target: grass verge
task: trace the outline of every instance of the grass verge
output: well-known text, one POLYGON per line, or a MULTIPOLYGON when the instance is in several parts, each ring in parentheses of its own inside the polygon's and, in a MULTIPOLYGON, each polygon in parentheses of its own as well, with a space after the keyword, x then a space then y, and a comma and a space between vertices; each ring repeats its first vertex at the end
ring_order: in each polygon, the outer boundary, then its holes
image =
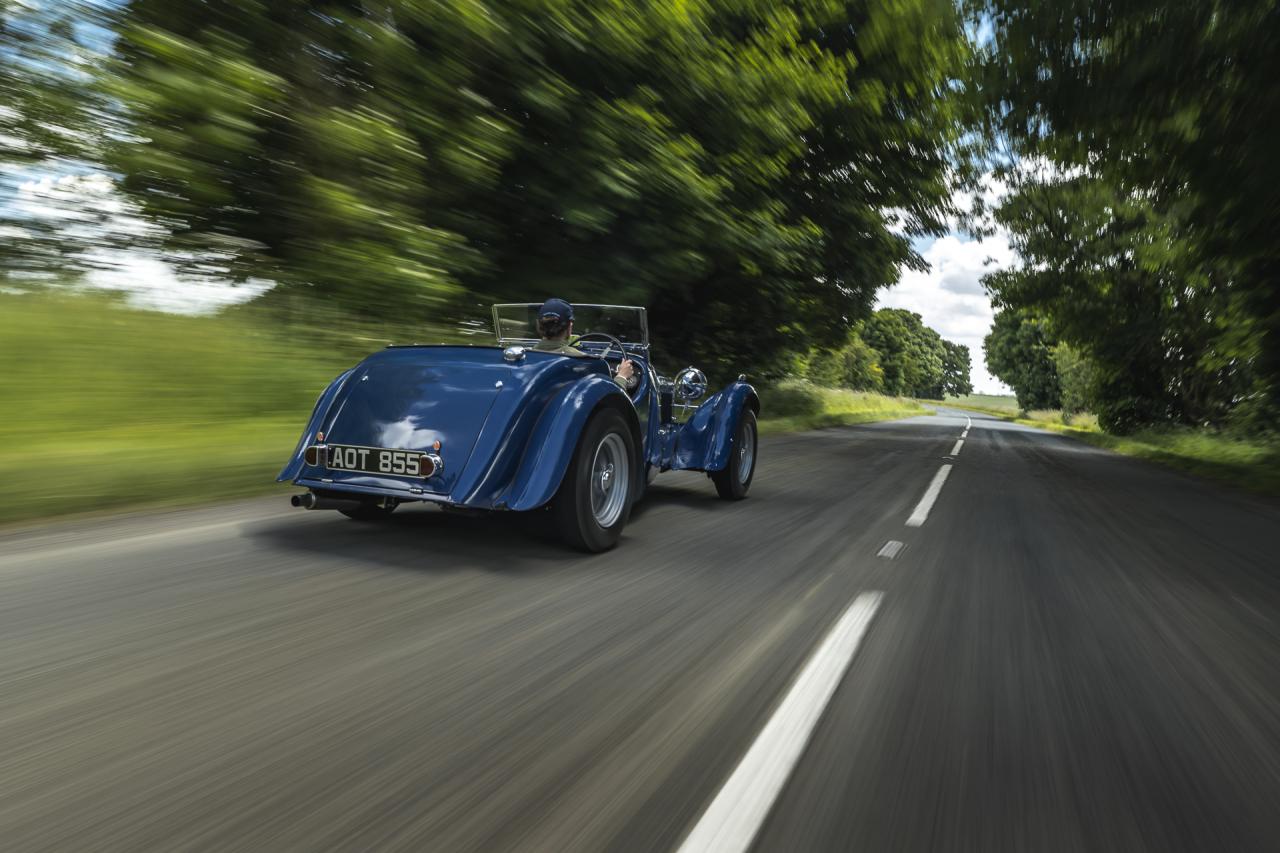
POLYGON ((1099 447, 1130 456, 1148 460, 1176 469, 1262 494, 1280 495, 1280 444, 1271 441, 1251 440, 1216 431, 1188 428, 1148 429, 1126 436, 1117 436, 1102 431, 1093 415, 1085 413, 1073 416, 1070 424, 1063 424, 1061 412, 1055 410, 1033 411, 1020 418, 1015 404, 1012 411, 994 406, 973 405, 954 398, 943 403, 999 416, 1011 421, 1060 433, 1099 447))
POLYGON ((897 419, 930 414, 931 410, 912 399, 887 396, 873 393, 827 388, 792 380, 773 388, 762 389, 762 416, 759 429, 762 434, 773 434, 828 427, 897 419))

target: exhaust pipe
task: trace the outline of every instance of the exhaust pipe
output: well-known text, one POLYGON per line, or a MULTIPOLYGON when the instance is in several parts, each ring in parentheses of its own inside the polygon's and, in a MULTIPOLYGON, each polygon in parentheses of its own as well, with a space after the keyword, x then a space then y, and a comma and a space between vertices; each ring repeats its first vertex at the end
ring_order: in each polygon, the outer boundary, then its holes
POLYGON ((291 506, 304 508, 310 510, 358 510, 363 504, 358 500, 321 497, 309 492, 305 494, 291 496, 291 506))

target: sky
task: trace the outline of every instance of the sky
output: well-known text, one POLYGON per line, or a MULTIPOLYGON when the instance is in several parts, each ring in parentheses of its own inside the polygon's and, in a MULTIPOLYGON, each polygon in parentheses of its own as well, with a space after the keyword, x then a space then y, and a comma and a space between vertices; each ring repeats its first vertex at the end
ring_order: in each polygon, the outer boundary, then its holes
POLYGON ((983 240, 976 239, 960 230, 954 230, 946 236, 916 244, 917 249, 931 267, 925 272, 904 269, 899 283, 880 293, 877 307, 905 308, 920 314, 925 324, 935 330, 945 339, 968 346, 971 360, 971 379, 976 393, 1010 394, 1012 390, 987 373, 981 343, 991 327, 994 311, 980 281, 983 274, 1015 264, 1016 255, 1009 245, 1007 235, 999 232, 983 240))

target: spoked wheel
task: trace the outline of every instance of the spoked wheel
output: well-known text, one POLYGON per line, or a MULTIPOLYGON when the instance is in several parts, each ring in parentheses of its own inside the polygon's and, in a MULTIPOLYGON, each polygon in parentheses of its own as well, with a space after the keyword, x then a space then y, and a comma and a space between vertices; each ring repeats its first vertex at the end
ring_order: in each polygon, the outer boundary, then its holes
POLYGON ((389 517, 398 505, 389 501, 386 504, 371 502, 363 502, 358 509, 344 509, 339 511, 344 515, 354 520, 361 521, 377 521, 389 517))
POLYGON ((574 547, 591 552, 607 550, 616 544, 630 514, 636 478, 634 441, 629 427, 621 414, 611 409, 605 409, 596 413, 587 424, 552 506, 552 510, 562 537, 574 547))
POLYGON ((739 500, 745 497, 753 479, 756 459, 757 443, 757 422, 754 412, 749 408, 744 408, 740 416, 737 430, 735 434, 728 463, 724 469, 711 474, 720 498, 728 500, 739 500))

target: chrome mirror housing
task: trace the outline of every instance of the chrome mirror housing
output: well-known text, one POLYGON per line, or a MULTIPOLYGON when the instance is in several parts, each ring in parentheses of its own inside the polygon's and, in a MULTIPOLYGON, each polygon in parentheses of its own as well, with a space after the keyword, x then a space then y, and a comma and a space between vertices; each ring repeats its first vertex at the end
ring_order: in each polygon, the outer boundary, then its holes
POLYGON ((707 380, 704 372, 692 367, 688 367, 677 375, 674 382, 674 388, 675 396, 683 403, 688 404, 699 399, 707 393, 707 380))

